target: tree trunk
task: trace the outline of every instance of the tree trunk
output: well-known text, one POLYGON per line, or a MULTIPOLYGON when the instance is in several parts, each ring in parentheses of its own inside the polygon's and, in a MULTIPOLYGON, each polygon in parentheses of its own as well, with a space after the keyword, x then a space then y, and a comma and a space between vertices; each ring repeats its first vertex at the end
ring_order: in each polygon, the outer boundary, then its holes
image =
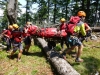
POLYGON ((84 0, 82 0, 82 10, 84 10, 84 0))
POLYGON ((49 16, 50 18, 49 12, 50 8, 49 10, 50 4, 50 0, 48 0, 48 17, 47 21, 49 24, 49 19, 50 21, 49 16))
POLYGON ((55 0, 54 8, 54 12, 53 19, 53 23, 55 24, 56 17, 57 9, 57 5, 55 0))
POLYGON ((74 70, 70 64, 62 58, 61 58, 59 53, 58 53, 54 50, 50 50, 47 45, 47 43, 44 39, 40 38, 35 39, 37 40, 39 46, 41 46, 43 50, 44 50, 46 54, 49 58, 51 62, 54 66, 59 74, 62 75, 81 75, 75 70, 74 70))
POLYGON ((15 23, 17 23, 17 0, 9 0, 7 6, 7 15, 9 22, 10 26, 11 25, 15 23))
POLYGON ((87 7, 86 12, 86 16, 87 22, 90 16, 90 0, 87 0, 87 7))

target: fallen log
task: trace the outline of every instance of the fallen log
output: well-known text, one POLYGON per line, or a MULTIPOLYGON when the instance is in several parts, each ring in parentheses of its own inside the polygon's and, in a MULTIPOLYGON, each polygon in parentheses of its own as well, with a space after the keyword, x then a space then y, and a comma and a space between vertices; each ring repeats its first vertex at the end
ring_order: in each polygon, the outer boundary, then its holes
POLYGON ((100 32, 100 27, 91 27, 92 31, 95 32, 100 32))
POLYGON ((54 50, 50 50, 47 45, 47 43, 44 39, 40 38, 36 38, 35 42, 36 41, 37 41, 39 46, 41 46, 44 51, 49 58, 51 63, 53 64, 57 71, 60 75, 81 75, 74 69, 73 68, 67 61, 66 61, 62 58, 61 58, 59 53, 58 53, 54 50))

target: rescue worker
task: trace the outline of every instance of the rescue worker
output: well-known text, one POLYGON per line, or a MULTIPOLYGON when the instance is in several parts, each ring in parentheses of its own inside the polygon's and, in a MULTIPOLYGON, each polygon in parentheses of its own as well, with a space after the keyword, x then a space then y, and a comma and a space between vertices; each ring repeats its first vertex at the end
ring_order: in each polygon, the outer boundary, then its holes
POLYGON ((31 37, 29 31, 30 26, 31 28, 32 23, 31 22, 27 22, 24 28, 24 35, 25 33, 24 38, 24 42, 25 46, 23 52, 23 53, 28 54, 29 49, 31 45, 31 37))
POLYGON ((2 34, 6 39, 6 44, 7 46, 6 51, 9 52, 11 48, 11 33, 13 29, 13 27, 14 26, 10 25, 9 24, 8 29, 5 30, 2 34))
POLYGON ((23 39, 22 32, 17 24, 13 24, 14 31, 13 29, 12 34, 12 40, 13 38, 12 42, 13 50, 11 53, 11 59, 13 55, 17 50, 18 48, 19 50, 17 61, 20 61, 23 50, 22 39, 23 39))
MULTIPOLYGON (((79 33, 78 37, 81 42, 82 42, 82 44, 85 39, 87 42, 87 37, 91 36, 91 29, 87 23, 85 23, 85 21, 86 13, 83 11, 78 11, 77 16, 78 16, 82 19, 81 20, 84 24, 85 29, 86 33, 86 36, 83 36, 82 33, 79 33)), ((78 48, 76 46, 75 50, 75 54, 72 54, 72 57, 76 57, 76 55, 78 48)))
POLYGON ((85 22, 86 13, 84 11, 80 11, 77 13, 77 17, 78 15, 80 17, 82 22, 84 22, 85 32, 86 30, 86 36, 82 36, 81 32, 78 37, 79 37, 79 39, 83 42, 87 37, 91 36, 91 31, 92 31, 89 25, 86 23, 85 22))
MULTIPOLYGON (((60 23, 61 21, 60 29, 61 33, 64 29, 65 31, 66 25, 65 20, 66 22, 65 18, 61 18, 60 23)), ((61 47, 62 52, 64 49, 64 45, 65 37, 61 37, 61 43, 60 41, 61 47)))
POLYGON ((1 38, 3 42, 3 45, 6 41, 6 38, 3 34, 7 31, 8 27, 3 29, 1 34, 2 34, 1 38))
MULTIPOLYGON (((66 53, 67 55, 70 51, 71 53, 71 50, 76 49, 74 48, 78 47, 78 50, 75 61, 78 62, 83 62, 83 59, 80 58, 83 48, 83 45, 81 41, 79 40, 78 35, 80 33, 84 36, 86 36, 86 32, 85 29, 84 24, 80 19, 78 23, 77 24, 77 26, 76 24, 73 30, 74 31, 74 35, 72 35, 68 33, 67 32, 66 40, 67 44, 71 45, 70 46, 70 47, 66 49, 68 50, 65 50, 62 54, 64 59, 66 60, 66 53)), ((78 15, 77 18, 79 18, 78 15)))

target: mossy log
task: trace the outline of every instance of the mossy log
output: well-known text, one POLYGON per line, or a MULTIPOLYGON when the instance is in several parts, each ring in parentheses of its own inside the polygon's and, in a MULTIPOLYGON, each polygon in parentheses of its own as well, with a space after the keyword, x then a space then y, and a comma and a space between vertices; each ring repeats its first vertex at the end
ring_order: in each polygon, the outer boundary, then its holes
POLYGON ((57 71, 60 75, 81 75, 74 69, 73 68, 67 61, 60 57, 61 55, 54 50, 50 50, 47 45, 47 43, 44 39, 40 38, 36 38, 35 42, 36 41, 37 41, 39 46, 41 46, 44 51, 49 58, 51 63, 53 64, 57 71))

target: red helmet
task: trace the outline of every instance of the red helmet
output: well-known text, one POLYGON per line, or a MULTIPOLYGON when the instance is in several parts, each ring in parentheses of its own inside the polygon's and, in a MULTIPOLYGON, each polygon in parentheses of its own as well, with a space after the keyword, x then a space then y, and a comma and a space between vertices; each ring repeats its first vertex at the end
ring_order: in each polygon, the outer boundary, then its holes
POLYGON ((79 11, 77 14, 77 16, 86 16, 86 13, 83 11, 79 11))

